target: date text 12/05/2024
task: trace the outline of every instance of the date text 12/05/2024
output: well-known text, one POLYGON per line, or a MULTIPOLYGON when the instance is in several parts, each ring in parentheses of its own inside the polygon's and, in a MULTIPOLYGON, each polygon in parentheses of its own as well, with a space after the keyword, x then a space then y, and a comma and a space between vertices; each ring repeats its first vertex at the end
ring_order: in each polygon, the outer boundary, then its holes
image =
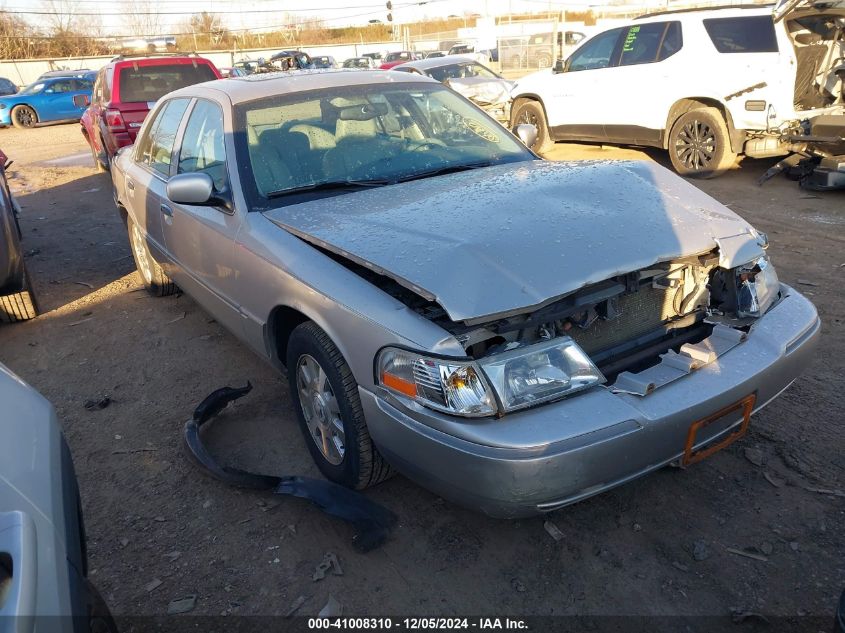
POLYGON ((308 630, 335 629, 356 631, 365 630, 443 630, 447 629, 464 630, 523 630, 528 629, 527 623, 521 619, 489 617, 471 618, 414 617, 401 619, 356 617, 350 618, 339 617, 333 618, 308 618, 308 630))

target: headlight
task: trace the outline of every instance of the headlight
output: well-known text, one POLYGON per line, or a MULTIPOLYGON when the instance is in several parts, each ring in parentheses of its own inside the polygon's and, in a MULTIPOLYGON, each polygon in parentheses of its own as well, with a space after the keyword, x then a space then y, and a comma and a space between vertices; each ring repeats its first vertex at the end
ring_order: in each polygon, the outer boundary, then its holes
POLYGON ((388 348, 380 353, 377 360, 377 374, 379 382, 391 391, 407 396, 424 405, 443 412, 469 417, 489 416, 497 412, 495 399, 489 387, 474 363, 432 358, 404 350, 388 348))
POLYGON ((768 258, 764 256, 748 264, 736 268, 737 296, 737 316, 742 317, 758 317, 765 313, 778 296, 780 285, 775 269, 768 258))
POLYGON ((512 411, 564 396, 605 382, 605 378, 586 354, 568 336, 482 359, 480 365, 495 389, 506 411, 512 411))
POLYGON ((431 358, 410 351, 387 348, 380 353, 376 362, 379 383, 386 388, 436 410, 468 417, 493 416, 498 410, 494 389, 505 412, 517 410, 564 396, 605 382, 605 378, 585 353, 568 336, 556 339, 494 355, 476 362, 431 358))

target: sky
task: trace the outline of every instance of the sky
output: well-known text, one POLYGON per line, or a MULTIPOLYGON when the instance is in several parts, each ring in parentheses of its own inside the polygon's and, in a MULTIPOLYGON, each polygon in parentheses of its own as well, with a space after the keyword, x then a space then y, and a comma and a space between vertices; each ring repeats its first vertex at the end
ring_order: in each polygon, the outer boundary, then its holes
MULTIPOLYGON (((220 12, 224 26, 232 31, 247 28, 260 31, 276 30, 294 17, 321 19, 327 26, 361 25, 375 18, 385 22, 388 11, 383 0, 306 0, 302 2, 291 2, 287 0, 134 0, 140 4, 149 3, 150 10, 165 14, 159 18, 162 32, 181 32, 180 24, 186 21, 191 13, 203 11, 220 12)), ((583 0, 428 0, 424 2, 409 0, 393 0, 392 14, 396 23, 413 23, 424 19, 471 13, 494 15, 512 12, 556 11, 575 6, 584 7, 587 3, 583 0)), ((45 2, 68 3, 77 13, 93 13, 102 26, 101 35, 128 35, 125 16, 126 5, 111 0, 9 0, 0 0, 0 9, 19 14, 33 25, 45 25, 48 18, 34 13, 45 10, 45 2)))

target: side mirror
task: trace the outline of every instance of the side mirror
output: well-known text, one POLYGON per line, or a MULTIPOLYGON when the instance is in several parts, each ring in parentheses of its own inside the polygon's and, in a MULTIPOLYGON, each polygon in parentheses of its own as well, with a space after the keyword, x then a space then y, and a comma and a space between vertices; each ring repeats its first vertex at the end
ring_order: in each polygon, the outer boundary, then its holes
POLYGON ((536 142, 538 134, 537 128, 532 124, 524 123, 516 126, 515 131, 516 134, 521 141, 526 147, 531 148, 536 142))
POLYGON ((557 74, 565 72, 566 67, 564 59, 557 59, 553 67, 553 73, 557 74))
POLYGON ((199 205, 206 205, 213 202, 214 187, 212 179, 207 173, 196 172, 174 175, 166 184, 166 196, 173 202, 178 204, 199 205))
POLYGON ((90 103, 90 97, 84 93, 79 95, 73 95, 73 101, 74 105, 79 108, 87 107, 90 103))

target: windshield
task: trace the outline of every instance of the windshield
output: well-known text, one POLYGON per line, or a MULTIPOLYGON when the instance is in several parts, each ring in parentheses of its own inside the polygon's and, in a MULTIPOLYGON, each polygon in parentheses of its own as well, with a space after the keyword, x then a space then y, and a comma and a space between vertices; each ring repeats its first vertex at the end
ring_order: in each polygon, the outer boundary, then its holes
POLYGON ((411 59, 410 53, 406 52, 397 52, 393 53, 389 53, 385 59, 386 62, 391 62, 398 61, 402 60, 407 61, 411 59))
POLYGON ((30 95, 39 93, 43 90, 45 86, 45 82, 37 82, 28 86, 19 92, 20 95, 30 95))
POLYGON ((240 105, 235 110, 241 180, 251 206, 265 208, 302 201, 302 197, 284 195, 308 189, 307 197, 337 195, 365 186, 386 185, 445 172, 516 161, 533 160, 534 156, 500 125, 477 108, 438 83, 401 83, 340 87, 287 95, 278 95, 240 105), (356 187, 342 188, 325 186, 339 183, 354 183, 356 187))
POLYGON ((119 74, 120 98, 121 102, 150 102, 155 101, 170 92, 186 86, 217 79, 217 77, 209 64, 196 62, 192 64, 159 64, 144 66, 136 65, 126 66, 121 69, 119 74))
POLYGON ((437 68, 429 69, 428 75, 440 82, 444 82, 449 79, 477 78, 490 79, 498 79, 499 77, 489 69, 477 63, 468 63, 464 64, 454 64, 437 68))

